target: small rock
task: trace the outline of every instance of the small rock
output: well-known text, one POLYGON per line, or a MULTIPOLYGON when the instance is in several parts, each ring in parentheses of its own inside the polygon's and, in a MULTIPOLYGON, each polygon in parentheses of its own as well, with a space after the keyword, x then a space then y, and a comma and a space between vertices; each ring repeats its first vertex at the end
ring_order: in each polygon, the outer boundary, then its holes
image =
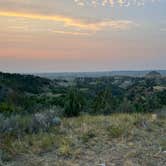
POLYGON ((152 118, 151 116, 152 121, 158 120, 157 119, 157 114, 152 114, 152 118))

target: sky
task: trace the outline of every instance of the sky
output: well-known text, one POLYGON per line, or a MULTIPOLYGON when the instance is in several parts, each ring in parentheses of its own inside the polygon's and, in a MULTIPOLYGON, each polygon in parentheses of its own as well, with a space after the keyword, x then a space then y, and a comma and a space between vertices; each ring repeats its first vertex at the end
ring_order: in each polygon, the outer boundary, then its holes
POLYGON ((137 70, 166 69, 166 0, 0 0, 0 71, 9 72, 19 72, 23 73, 40 72, 71 72, 120 70, 137 70))

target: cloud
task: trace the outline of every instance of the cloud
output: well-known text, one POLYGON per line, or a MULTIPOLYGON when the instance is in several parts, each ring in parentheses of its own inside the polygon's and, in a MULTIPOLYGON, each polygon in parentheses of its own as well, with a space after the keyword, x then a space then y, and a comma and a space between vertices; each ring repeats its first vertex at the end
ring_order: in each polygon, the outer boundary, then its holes
POLYGON ((104 6, 108 5, 112 7, 119 6, 123 7, 134 6, 144 6, 146 2, 147 3, 150 2, 152 3, 160 1, 158 0, 74 0, 75 3, 80 6, 86 6, 88 5, 96 7, 97 6, 104 6))
POLYGON ((66 27, 73 27, 81 30, 85 30, 95 32, 100 31, 104 29, 108 29, 108 28, 117 30, 124 30, 129 29, 136 26, 138 25, 132 21, 128 20, 113 20, 111 19, 95 21, 97 20, 91 20, 91 21, 83 19, 78 19, 66 16, 54 15, 50 15, 38 14, 30 13, 12 12, 6 12, 8 11, 2 12, 1 10, 0 15, 0 16, 7 17, 13 17, 29 19, 34 20, 44 20, 56 22, 61 23, 66 27))
POLYGON ((51 31, 58 34, 65 34, 69 35, 82 36, 87 36, 92 34, 83 32, 71 31, 65 31, 57 30, 53 30, 55 31, 51 31))

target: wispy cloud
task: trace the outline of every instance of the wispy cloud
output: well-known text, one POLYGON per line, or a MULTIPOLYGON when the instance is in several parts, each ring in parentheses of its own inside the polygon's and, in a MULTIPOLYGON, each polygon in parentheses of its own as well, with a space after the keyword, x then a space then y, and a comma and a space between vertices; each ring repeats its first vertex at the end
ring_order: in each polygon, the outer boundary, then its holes
POLYGON ((161 0, 74 0, 75 3, 77 3, 77 5, 82 6, 86 6, 88 5, 96 7, 97 6, 104 6, 108 5, 112 7, 117 6, 125 7, 132 6, 144 6, 146 2, 147 3, 150 2, 152 3, 160 1, 161 0))
POLYGON ((90 33, 81 32, 71 31, 65 31, 57 30, 53 30, 55 31, 51 31, 58 34, 63 34, 61 35, 65 34, 69 35, 82 36, 88 36, 92 34, 90 33))
MULTIPOLYGON (((2 12, 1 10, 0 15, 0 16, 7 17, 13 17, 30 19, 35 20, 44 20, 56 22, 62 23, 65 27, 73 27, 81 30, 85 30, 95 32, 110 28, 111 29, 125 30, 137 26, 137 24, 132 21, 128 20, 114 20, 110 19, 104 20, 98 20, 100 21, 92 20, 91 21, 84 19, 78 19, 66 16, 52 15, 47 15, 30 13, 12 12, 2 12)), ((68 33, 67 31, 66 33, 68 33)))

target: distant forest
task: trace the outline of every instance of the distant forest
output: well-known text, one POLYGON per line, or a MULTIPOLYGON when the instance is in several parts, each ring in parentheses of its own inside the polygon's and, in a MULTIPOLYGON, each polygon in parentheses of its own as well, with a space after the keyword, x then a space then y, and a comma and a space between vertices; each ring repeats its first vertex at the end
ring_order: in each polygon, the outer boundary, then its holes
MULTIPOLYGON (((61 79, 71 78, 88 77, 101 77, 118 76, 123 76, 140 77, 144 77, 150 72, 152 71, 148 70, 128 71, 127 70, 125 71, 112 71, 96 72, 70 72, 54 73, 35 73, 34 75, 46 78, 53 79, 60 78, 58 79, 62 78, 61 79)), ((166 76, 166 70, 155 70, 163 76, 166 76)))

